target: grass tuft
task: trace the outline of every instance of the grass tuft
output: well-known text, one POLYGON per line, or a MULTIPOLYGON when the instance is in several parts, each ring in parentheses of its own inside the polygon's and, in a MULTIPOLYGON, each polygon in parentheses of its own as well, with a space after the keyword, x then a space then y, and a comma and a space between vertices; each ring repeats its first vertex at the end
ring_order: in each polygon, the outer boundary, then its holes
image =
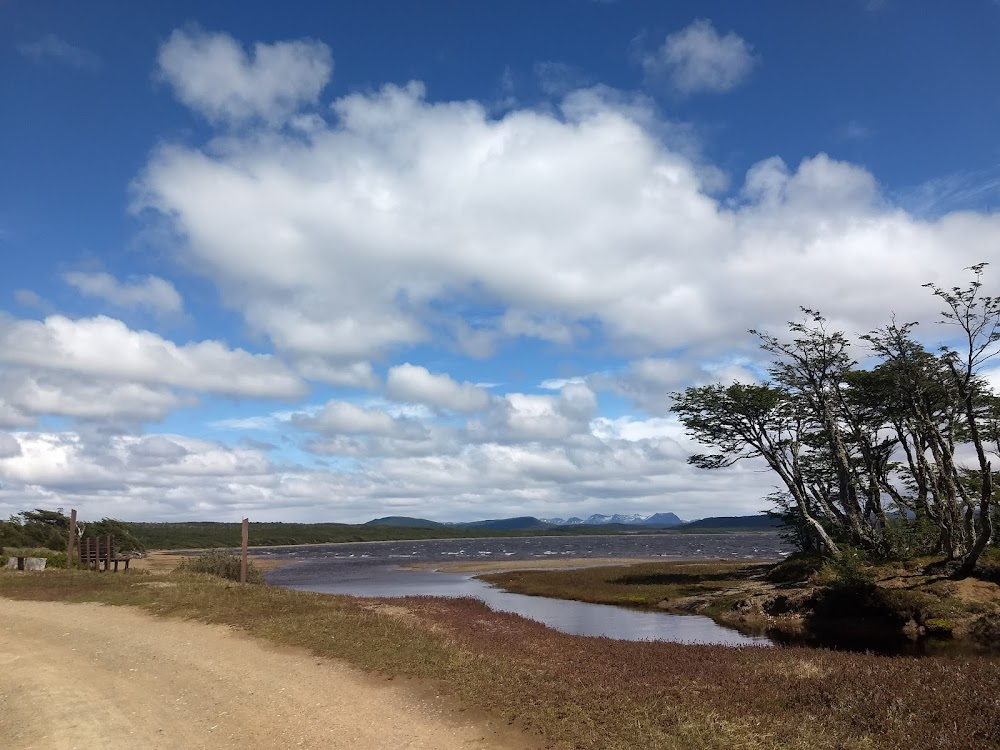
MULTIPOLYGON (((216 552, 212 552, 191 558, 187 558, 177 566, 176 571, 189 574, 207 574, 227 580, 239 582, 241 575, 241 560, 240 556, 216 552)), ((254 565, 253 561, 248 560, 247 567, 247 582, 251 584, 265 584, 265 577, 262 571, 254 565)))

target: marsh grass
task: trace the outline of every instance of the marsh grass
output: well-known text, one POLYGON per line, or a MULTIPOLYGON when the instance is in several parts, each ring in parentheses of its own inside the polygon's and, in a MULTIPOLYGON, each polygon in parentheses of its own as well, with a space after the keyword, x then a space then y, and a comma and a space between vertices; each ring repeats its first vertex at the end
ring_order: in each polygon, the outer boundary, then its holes
POLYGON ((1000 707, 995 698, 1000 662, 987 658, 904 659, 804 649, 765 649, 622 642, 561 634, 514 615, 492 612, 476 600, 423 599, 371 600, 306 593, 265 586, 242 586, 202 575, 108 575, 82 571, 54 571, 35 574, 0 573, 0 595, 15 598, 90 601, 137 606, 158 615, 225 624, 278 644, 306 648, 318 655, 341 659, 381 675, 420 678, 466 705, 485 709, 535 734, 546 747, 588 750, 778 750, 831 750, 835 748, 980 750, 1000 744, 1000 707))
POLYGON ((479 576, 482 580, 509 591, 524 594, 634 607, 664 606, 683 598, 713 594, 744 586, 748 580, 762 579, 770 565, 765 563, 735 563, 727 561, 709 562, 677 562, 633 564, 628 566, 600 567, 560 570, 521 570, 479 576))

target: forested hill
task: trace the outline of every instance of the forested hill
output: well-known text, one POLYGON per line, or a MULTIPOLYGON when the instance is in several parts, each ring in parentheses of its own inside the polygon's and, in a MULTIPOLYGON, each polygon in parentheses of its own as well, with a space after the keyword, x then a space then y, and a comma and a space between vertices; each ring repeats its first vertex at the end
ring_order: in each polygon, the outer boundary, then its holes
POLYGON ((675 528, 674 531, 692 533, 696 532, 707 533, 730 531, 741 531, 745 532, 760 531, 778 531, 783 523, 778 519, 763 515, 753 516, 727 516, 706 518, 686 523, 675 528))

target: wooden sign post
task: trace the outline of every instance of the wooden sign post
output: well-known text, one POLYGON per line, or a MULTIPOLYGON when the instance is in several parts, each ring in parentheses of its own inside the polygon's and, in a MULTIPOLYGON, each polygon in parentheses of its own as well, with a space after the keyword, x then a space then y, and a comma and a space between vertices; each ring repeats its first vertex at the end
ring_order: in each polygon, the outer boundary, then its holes
POLYGON ((72 569, 76 567, 76 560, 74 547, 76 539, 77 511, 72 508, 70 516, 68 532, 68 537, 67 556, 66 560, 67 568, 72 569))
POLYGON ((248 518, 244 518, 242 522, 242 551, 241 556, 240 579, 241 584, 247 584, 248 553, 249 522, 248 518))

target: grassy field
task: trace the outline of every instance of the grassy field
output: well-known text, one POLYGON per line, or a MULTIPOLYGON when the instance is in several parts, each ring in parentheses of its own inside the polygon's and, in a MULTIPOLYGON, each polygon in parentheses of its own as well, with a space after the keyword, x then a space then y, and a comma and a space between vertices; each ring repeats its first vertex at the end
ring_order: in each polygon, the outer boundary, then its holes
POLYGON ((384 675, 424 679, 468 706, 491 711, 539 737, 548 747, 605 750, 660 748, 668 750, 831 750, 835 748, 979 750, 1000 745, 1000 706, 994 697, 1000 680, 1000 661, 984 657, 905 659, 804 649, 738 649, 658 643, 629 643, 560 634, 512 615, 493 613, 476 601, 431 599, 369 600, 297 592, 268 586, 239 586, 211 577, 186 574, 101 574, 79 571, 48 571, 37 574, 0 572, 0 596, 135 605, 158 615, 227 624, 272 642, 301 647, 384 675))

